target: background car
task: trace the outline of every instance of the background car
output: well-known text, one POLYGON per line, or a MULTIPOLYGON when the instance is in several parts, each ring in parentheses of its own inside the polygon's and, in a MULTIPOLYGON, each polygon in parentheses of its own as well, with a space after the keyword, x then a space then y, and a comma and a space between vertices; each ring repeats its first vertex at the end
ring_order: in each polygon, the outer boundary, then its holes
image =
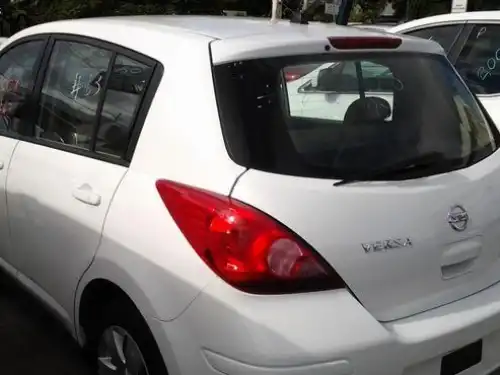
POLYGON ((286 71, 285 76, 286 81, 290 82, 298 79, 306 75, 317 68, 320 64, 305 64, 303 65, 298 65, 293 67, 286 71))
POLYGON ((378 23, 372 24, 367 24, 355 23, 351 23, 353 24, 349 24, 349 26, 353 26, 362 28, 366 29, 383 30, 388 30, 394 27, 396 25, 394 24, 376 24, 378 23))
POLYGON ((416 20, 396 26, 387 31, 395 33, 400 33, 432 40, 440 44, 446 52, 448 57, 472 91, 476 94, 495 122, 500 126, 500 11, 485 11, 479 12, 450 13, 416 20))

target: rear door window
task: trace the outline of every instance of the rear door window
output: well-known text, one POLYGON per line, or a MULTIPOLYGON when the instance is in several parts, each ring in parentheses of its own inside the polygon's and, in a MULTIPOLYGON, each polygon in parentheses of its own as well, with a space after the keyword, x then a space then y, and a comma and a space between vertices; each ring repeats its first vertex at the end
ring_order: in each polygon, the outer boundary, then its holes
POLYGON ((320 178, 350 178, 409 159, 432 153, 440 156, 440 163, 419 170, 417 176, 432 175, 468 166, 491 154, 497 147, 494 132, 472 95, 443 56, 406 53, 371 53, 346 55, 335 59, 331 57, 288 57, 235 62, 214 67, 216 89, 224 134, 230 155, 236 161, 249 167, 277 173, 320 178), (288 81, 283 77, 296 66, 305 63, 319 63, 318 68, 298 80, 288 81))
POLYGON ((474 26, 469 36, 457 59, 456 64, 457 69, 473 92, 477 94, 500 94, 500 25, 483 25, 479 24, 474 26))
POLYGON ((153 65, 147 65, 122 55, 118 54, 115 59, 106 89, 96 141, 95 150, 100 153, 115 157, 124 157, 128 147, 132 129, 135 119, 153 72, 153 65))
POLYGON ((91 45, 66 41, 57 41, 54 45, 40 98, 40 109, 38 121, 36 125, 36 134, 38 138, 76 148, 90 150, 92 137, 97 120, 99 102, 104 94, 103 86, 104 82, 102 73, 107 71, 112 56, 112 52, 91 45))
POLYGON ((35 138, 53 146, 62 146, 66 151, 77 150, 92 153, 111 161, 121 161, 129 159, 137 138, 132 135, 133 131, 139 133, 150 101, 144 99, 150 87, 156 62, 146 57, 129 51, 115 52, 113 46, 107 46, 102 43, 95 45, 91 39, 88 43, 65 40, 57 40, 54 44, 40 95, 38 118, 35 128, 35 138))
POLYGON ((453 24, 455 25, 437 26, 429 27, 413 31, 408 32, 404 32, 405 34, 430 40, 432 40, 440 44, 446 52, 449 52, 454 43, 457 39, 463 27, 463 24, 453 24))

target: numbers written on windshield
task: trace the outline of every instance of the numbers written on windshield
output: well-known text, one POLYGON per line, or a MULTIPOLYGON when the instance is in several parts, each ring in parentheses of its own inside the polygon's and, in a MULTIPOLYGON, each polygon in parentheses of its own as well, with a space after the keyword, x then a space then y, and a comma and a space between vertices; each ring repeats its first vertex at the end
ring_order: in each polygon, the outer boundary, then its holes
POLYGON ((76 73, 75 78, 73 82, 71 90, 70 95, 73 100, 76 100, 80 98, 94 96, 99 94, 101 90, 101 84, 103 79, 103 75, 99 74, 95 77, 91 74, 85 75, 81 73, 76 73))
POLYGON ((492 73, 497 67, 500 63, 500 48, 498 48, 495 52, 493 56, 487 59, 484 66, 479 67, 477 70, 477 75, 479 79, 483 81, 485 80, 492 75, 492 73))

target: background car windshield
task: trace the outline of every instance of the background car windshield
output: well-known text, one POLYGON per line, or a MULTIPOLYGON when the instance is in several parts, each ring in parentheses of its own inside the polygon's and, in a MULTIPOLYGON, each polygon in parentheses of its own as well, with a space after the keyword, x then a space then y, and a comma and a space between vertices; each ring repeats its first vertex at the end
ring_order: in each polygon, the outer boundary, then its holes
POLYGON ((348 178, 430 153, 439 155, 443 162, 439 166, 422 169, 419 176, 425 176, 465 167, 474 163, 491 154, 496 148, 494 132, 474 98, 444 57, 424 54, 391 53, 354 54, 338 59, 322 57, 290 57, 236 62, 214 67, 217 94, 223 130, 229 154, 238 163, 249 167, 277 173, 311 177, 336 178, 348 178), (318 64, 316 69, 292 81, 286 79, 288 72, 303 64, 318 64))

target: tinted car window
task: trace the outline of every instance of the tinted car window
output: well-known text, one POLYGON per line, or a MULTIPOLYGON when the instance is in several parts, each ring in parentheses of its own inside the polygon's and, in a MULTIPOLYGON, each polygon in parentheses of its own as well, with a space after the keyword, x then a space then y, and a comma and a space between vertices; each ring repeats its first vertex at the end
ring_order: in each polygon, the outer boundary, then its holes
POLYGON ((316 64, 306 64, 304 65, 298 65, 294 67, 293 66, 293 70, 291 69, 287 70, 285 77, 286 81, 292 81, 300 78, 309 73, 318 67, 318 65, 316 64))
POLYGON ((500 3, 496 0, 482 0, 480 1, 468 1, 467 4, 467 10, 468 12, 475 11, 483 11, 496 10, 500 10, 500 3))
POLYGON ((471 89, 477 94, 495 94, 500 93, 500 26, 492 25, 475 25, 457 60, 456 65, 457 69, 471 89))
POLYGON ((24 129, 31 125, 27 114, 27 100, 33 89, 36 77, 36 63, 42 52, 44 45, 44 41, 30 41, 14 47, 0 57, 0 130, 15 133, 24 133, 30 130, 24 129))
POLYGON ((37 137, 83 149, 90 149, 91 141, 97 121, 97 112, 99 100, 104 94, 104 83, 105 73, 108 69, 112 52, 89 45, 74 42, 58 41, 54 45, 40 99, 40 112, 36 132, 37 137))
POLYGON ((426 39, 432 40, 440 44, 446 52, 449 52, 457 37, 463 25, 451 25, 445 26, 431 27, 414 31, 409 32, 405 34, 426 39))
POLYGON ((380 54, 371 53, 347 55, 334 60, 330 57, 313 56, 309 58, 302 56, 242 61, 213 67, 223 130, 229 152, 235 161, 246 166, 275 173, 321 178, 352 178, 380 168, 428 154, 437 154, 441 161, 418 170, 418 174, 398 175, 398 179, 431 175, 465 167, 491 154, 498 147, 494 135, 496 131, 487 121, 473 96, 457 75, 445 57, 419 54, 387 53, 380 54), (319 63, 319 68, 298 80, 287 82, 284 78, 288 69, 296 64, 303 64, 304 60, 319 63), (361 73, 353 76, 352 66, 361 73), (349 68, 347 74, 343 73, 342 65, 349 68), (371 73, 363 76, 368 69, 371 73))
POLYGON ((117 55, 110 76, 106 91, 96 143, 96 151, 107 154, 112 156, 123 157, 126 152, 132 127, 134 123, 135 117, 140 105, 153 71, 152 67, 126 57, 121 55, 117 55))
MULTIPOLYGON (((328 87, 328 81, 320 78, 326 74, 331 75, 331 79, 336 81, 336 91, 341 90, 345 93, 354 93, 354 98, 358 97, 359 93, 358 78, 359 73, 362 78, 364 93, 377 93, 384 96, 392 114, 394 90, 400 88, 402 84, 398 79, 394 77, 389 67, 367 60, 361 60, 359 61, 345 61, 338 63, 321 65, 313 72, 301 78, 302 84, 296 89, 296 84, 288 84, 287 87, 292 89, 288 91, 288 101, 290 110, 293 114, 305 117, 342 120, 345 114, 340 112, 331 111, 331 108, 323 106, 324 113, 318 112, 319 107, 312 105, 317 96, 303 94, 325 93, 327 95, 335 95, 328 87), (326 85, 322 84, 326 81, 326 85)), ((285 74, 291 68, 287 67, 284 69, 285 74)))

